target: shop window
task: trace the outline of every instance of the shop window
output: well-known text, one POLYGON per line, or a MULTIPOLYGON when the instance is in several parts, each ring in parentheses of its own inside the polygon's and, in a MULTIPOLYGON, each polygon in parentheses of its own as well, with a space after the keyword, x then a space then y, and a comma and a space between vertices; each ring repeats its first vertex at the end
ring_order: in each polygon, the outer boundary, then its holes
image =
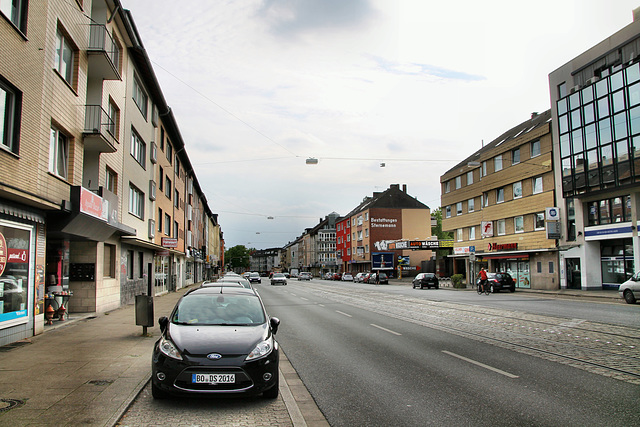
POLYGON ((28 313, 29 301, 34 299, 29 293, 29 283, 28 272, 35 269, 34 261, 29 259, 31 243, 31 227, 7 223, 0 220, 0 234, 7 246, 2 248, 3 260, 3 274, 0 278, 0 295, 2 295, 0 309, 0 322, 3 328, 15 324, 21 324, 26 322, 29 315, 33 316, 33 313, 28 313), (15 255, 10 258, 7 254, 15 255))
POLYGON ((104 253, 103 266, 103 276, 106 277, 111 278, 115 277, 115 273, 116 269, 115 267, 116 253, 116 249, 115 245, 105 243, 103 253, 104 253))

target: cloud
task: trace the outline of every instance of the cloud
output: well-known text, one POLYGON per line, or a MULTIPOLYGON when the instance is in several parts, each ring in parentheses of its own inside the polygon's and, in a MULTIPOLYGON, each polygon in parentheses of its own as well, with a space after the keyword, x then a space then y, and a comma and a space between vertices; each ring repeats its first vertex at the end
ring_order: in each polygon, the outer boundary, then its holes
POLYGON ((328 30, 353 30, 369 23, 371 18, 375 15, 375 10, 369 0, 266 0, 262 8, 258 11, 258 15, 267 21, 272 32, 280 37, 294 37, 305 33, 328 30))
POLYGON ((477 81, 486 80, 486 77, 453 70, 438 66, 427 64, 394 62, 380 57, 371 57, 382 71, 397 75, 420 76, 429 76, 452 80, 477 81))

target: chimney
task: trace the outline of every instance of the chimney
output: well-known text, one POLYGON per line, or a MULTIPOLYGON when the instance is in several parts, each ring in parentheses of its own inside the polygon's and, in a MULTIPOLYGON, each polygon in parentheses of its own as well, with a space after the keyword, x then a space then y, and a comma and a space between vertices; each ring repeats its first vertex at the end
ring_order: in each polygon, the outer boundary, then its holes
POLYGON ((533 119, 538 116, 538 112, 532 112, 531 115, 531 119, 533 119))
POLYGON ((407 193, 407 186, 408 185, 404 184, 402 186, 402 191, 405 193, 407 193))

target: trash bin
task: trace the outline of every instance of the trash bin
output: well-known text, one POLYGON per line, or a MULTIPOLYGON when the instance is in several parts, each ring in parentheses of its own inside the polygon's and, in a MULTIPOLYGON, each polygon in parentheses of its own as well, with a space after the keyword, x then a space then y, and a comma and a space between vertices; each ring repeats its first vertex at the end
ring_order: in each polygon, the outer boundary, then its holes
POLYGON ((154 323, 153 296, 147 295, 136 295, 135 300, 136 321, 136 325, 146 327, 153 327, 154 323))

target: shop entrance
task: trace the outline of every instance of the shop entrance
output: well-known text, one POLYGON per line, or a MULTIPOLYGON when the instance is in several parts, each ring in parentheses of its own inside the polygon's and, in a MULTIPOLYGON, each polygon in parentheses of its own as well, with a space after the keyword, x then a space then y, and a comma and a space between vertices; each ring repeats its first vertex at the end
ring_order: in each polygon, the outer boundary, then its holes
POLYGON ((154 256, 154 279, 155 277, 154 286, 154 295, 160 295, 168 292, 169 268, 169 256, 154 256))
POLYGON ((581 289, 581 275, 580 258, 565 258, 566 267, 567 289, 581 289))

